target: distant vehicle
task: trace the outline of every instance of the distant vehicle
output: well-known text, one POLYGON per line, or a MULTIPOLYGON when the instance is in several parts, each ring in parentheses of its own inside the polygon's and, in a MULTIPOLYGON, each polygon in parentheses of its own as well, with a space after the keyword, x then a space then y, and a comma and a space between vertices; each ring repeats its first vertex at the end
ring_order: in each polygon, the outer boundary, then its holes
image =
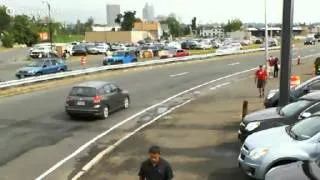
POLYGON ((177 51, 178 50, 174 47, 165 47, 163 50, 159 51, 159 55, 160 59, 169 58, 171 58, 175 56, 177 51))
POLYGON ((251 44, 251 41, 249 40, 243 40, 240 42, 242 46, 247 46, 251 44))
POLYGON ((87 54, 87 48, 86 50, 85 46, 81 45, 74 45, 72 48, 72 50, 71 55, 75 56, 78 55, 82 55, 86 56, 87 54))
POLYGON ((316 39, 313 37, 307 37, 304 42, 304 45, 315 45, 316 43, 316 39))
POLYGON ((52 52, 51 48, 48 46, 36 46, 38 47, 33 48, 31 52, 30 53, 30 57, 33 58, 40 58, 38 57, 42 58, 40 57, 45 56, 48 54, 50 53, 48 52, 52 52))
POLYGON ((112 52, 113 51, 126 50, 127 49, 125 45, 121 44, 112 44, 111 47, 112 52))
MULTIPOLYGON (((289 101, 291 102, 295 101, 302 96, 311 92, 320 90, 320 76, 316 76, 304 82, 297 86, 291 88, 289 93, 289 101)), ((279 102, 279 89, 274 89, 269 91, 264 101, 264 105, 266 108, 273 107, 277 107, 279 102)))
POLYGON ((156 46, 152 46, 154 45, 150 46, 143 46, 141 49, 141 51, 151 50, 153 54, 154 57, 158 56, 160 49, 160 47, 156 46))
POLYGON ((103 65, 108 65, 121 64, 125 64, 130 63, 137 62, 137 58, 134 53, 131 53, 127 51, 117 51, 113 53, 112 57, 106 57, 103 61, 103 65))
POLYGON ((175 47, 177 49, 182 49, 181 44, 177 42, 169 42, 165 44, 167 45, 165 46, 170 47, 175 47))
POLYGON ((128 92, 120 88, 115 84, 102 81, 91 81, 82 83, 73 87, 70 92, 66 99, 65 108, 66 113, 71 117, 84 116, 96 116, 105 119, 109 116, 110 113, 120 109, 125 109, 129 108, 130 102, 130 97, 128 92))
POLYGON ((189 56, 190 54, 190 52, 186 50, 182 49, 178 49, 177 51, 176 49, 176 52, 174 56, 175 57, 180 57, 189 56))
POLYGON ((198 45, 195 41, 186 41, 181 43, 181 48, 184 49, 190 50, 191 49, 196 49, 198 45))
POLYGON ((96 47, 98 51, 99 54, 107 54, 105 53, 109 50, 109 46, 105 44, 98 44, 100 45, 96 45, 96 47))
POLYGON ((205 42, 200 42, 199 44, 198 42, 196 48, 199 49, 210 49, 214 47, 210 44, 205 42))
POLYGON ((243 121, 240 123, 240 127, 238 133, 238 139, 242 142, 250 135, 256 132, 275 127, 280 126, 293 124, 316 113, 320 112, 320 92, 315 92, 306 95, 302 97, 297 101, 289 104, 283 107, 277 107, 265 109, 257 111, 250 113, 244 117, 243 121))
POLYGON ((216 53, 220 53, 224 54, 225 53, 229 53, 237 51, 237 48, 236 47, 228 46, 223 46, 219 48, 216 50, 216 53))
POLYGON ((99 54, 99 49, 94 45, 86 45, 85 47, 89 55, 90 54, 99 54))
POLYGON ((217 49, 223 46, 224 45, 220 42, 215 40, 216 41, 212 41, 212 46, 213 48, 217 49))
POLYGON ((320 158, 318 158, 314 160, 300 161, 296 162, 285 165, 279 166, 273 168, 269 171, 268 172, 265 177, 265 180, 273 180, 277 179, 286 180, 319 180, 320 178, 320 158))
POLYGON ((240 151, 239 158, 238 156, 239 167, 249 176, 256 179, 264 179, 269 170, 276 167, 298 161, 304 161, 316 158, 320 155, 319 138, 320 140, 320 115, 315 116, 303 120, 293 125, 277 127, 255 133, 249 136, 245 141, 240 151))
POLYGON ((61 72, 67 71, 69 69, 68 68, 64 60, 55 58, 53 59, 43 59, 35 60, 29 64, 25 67, 18 69, 16 73, 16 77, 20 79, 21 78, 33 76, 38 76, 46 74, 61 72))

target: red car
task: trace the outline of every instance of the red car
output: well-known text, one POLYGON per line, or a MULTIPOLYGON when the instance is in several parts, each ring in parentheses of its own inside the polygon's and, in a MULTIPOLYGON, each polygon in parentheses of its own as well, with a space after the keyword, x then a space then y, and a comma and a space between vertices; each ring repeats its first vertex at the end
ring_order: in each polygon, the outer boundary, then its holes
POLYGON ((186 50, 182 49, 178 49, 177 51, 176 49, 176 52, 174 56, 177 57, 181 57, 188 56, 191 54, 186 50))

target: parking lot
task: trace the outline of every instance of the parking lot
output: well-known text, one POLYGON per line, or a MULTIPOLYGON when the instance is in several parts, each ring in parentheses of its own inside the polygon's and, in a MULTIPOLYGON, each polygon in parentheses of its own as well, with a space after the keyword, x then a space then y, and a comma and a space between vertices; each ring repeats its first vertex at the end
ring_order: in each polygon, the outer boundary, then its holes
MULTIPOLYGON (((236 178, 238 180, 248 180, 238 168, 237 161, 240 145, 237 138, 237 131, 240 123, 242 108, 241 110, 243 100, 248 100, 249 104, 249 112, 263 108, 263 99, 258 97, 258 93, 253 82, 253 78, 252 73, 244 75, 220 84, 230 84, 219 88, 209 87, 200 91, 200 97, 171 114, 166 116, 145 130, 136 134, 136 135, 121 145, 112 153, 103 159, 81 179, 110 179, 115 180, 132 179, 137 176, 140 164, 147 156, 147 151, 148 147, 155 144, 161 146, 162 150, 162 156, 172 164, 176 180, 192 179, 197 180, 201 179, 216 180, 228 180, 236 178)), ((313 60, 310 60, 299 66, 294 66, 293 73, 301 76, 302 80, 309 79, 313 60)), ((268 89, 277 87, 278 79, 271 79, 268 83, 268 89)))

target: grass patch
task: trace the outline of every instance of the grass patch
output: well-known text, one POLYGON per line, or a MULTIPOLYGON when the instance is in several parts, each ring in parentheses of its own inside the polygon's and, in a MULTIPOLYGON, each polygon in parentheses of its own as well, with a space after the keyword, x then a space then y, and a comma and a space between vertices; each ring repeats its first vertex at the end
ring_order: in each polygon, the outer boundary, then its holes
POLYGON ((204 50, 190 50, 188 51, 192 54, 190 55, 196 55, 207 54, 214 53, 217 51, 214 49, 208 49, 204 50))
POLYGON ((254 49, 260 48, 261 44, 251 44, 247 46, 242 46, 241 50, 245 50, 254 49))
POLYGON ((84 35, 60 35, 56 37, 55 37, 54 41, 58 43, 65 43, 77 41, 77 42, 82 41, 86 38, 85 37, 84 35))

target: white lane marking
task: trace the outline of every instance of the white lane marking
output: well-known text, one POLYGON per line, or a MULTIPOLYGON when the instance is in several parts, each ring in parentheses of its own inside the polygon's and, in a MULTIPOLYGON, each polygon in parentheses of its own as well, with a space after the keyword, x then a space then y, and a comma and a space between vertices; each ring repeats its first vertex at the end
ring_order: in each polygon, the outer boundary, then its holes
MULTIPOLYGON (((99 134, 95 137, 81 146, 76 150, 72 153, 63 159, 58 162, 43 173, 38 177, 37 176, 36 180, 41 180, 50 174, 61 166, 69 160, 74 157, 80 153, 92 144, 103 137, 122 125, 128 122, 149 110, 161 105, 177 97, 187 93, 208 85, 213 83, 219 81, 235 76, 243 74, 251 71, 256 70, 257 67, 255 67, 250 69, 231 74, 206 82, 186 90, 181 92, 166 99, 159 103, 153 105, 133 115, 113 126, 107 130, 99 134)), ((312 56, 317 55, 316 53, 312 56)), ((307 58, 305 57, 300 57, 303 58, 307 58)))
POLYGON ((230 84, 230 82, 226 82, 226 83, 219 84, 209 89, 211 90, 215 90, 224 86, 226 86, 230 84))
POLYGON ((83 167, 71 180, 76 180, 78 179, 87 172, 96 164, 107 154, 114 150, 114 148, 115 148, 135 134, 151 124, 170 113, 175 110, 179 108, 192 101, 193 100, 187 100, 187 101, 172 108, 156 117, 150 121, 142 125, 133 131, 129 133, 128 133, 123 137, 120 139, 115 143, 110 146, 96 155, 91 161, 84 166, 83 167))
POLYGON ((175 74, 170 75, 170 77, 182 76, 190 73, 188 72, 181 72, 183 73, 175 74))
POLYGON ((240 63, 241 62, 236 62, 234 63, 228 64, 228 66, 230 66, 239 65, 240 63))
POLYGON ((36 180, 41 180, 50 174, 61 166, 69 160, 71 159, 80 153, 92 144, 103 137, 119 127, 146 112, 171 100, 172 100, 177 97, 205 86, 213 83, 219 81, 248 72, 255 70, 256 70, 256 67, 253 68, 235 73, 215 79, 201 84, 181 92, 168 98, 141 111, 131 116, 115 125, 111 127, 107 130, 99 134, 81 146, 72 153, 63 159, 58 162, 43 173, 38 177, 37 176, 36 180))

